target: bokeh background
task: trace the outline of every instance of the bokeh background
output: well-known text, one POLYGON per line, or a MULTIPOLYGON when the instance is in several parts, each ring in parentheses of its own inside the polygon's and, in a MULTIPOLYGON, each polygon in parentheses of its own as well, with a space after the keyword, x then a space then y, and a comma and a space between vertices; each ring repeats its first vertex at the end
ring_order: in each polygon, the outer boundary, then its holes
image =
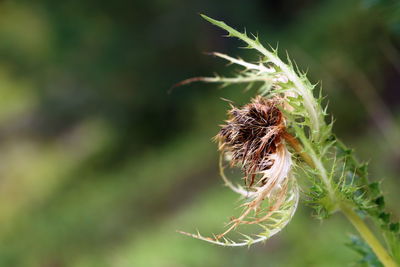
POLYGON ((312 211, 302 203, 292 222, 278 235, 265 244, 248 248, 221 248, 177 234, 175 230, 195 231, 198 227, 205 234, 222 230, 238 203, 235 195, 223 186, 218 176, 216 144, 211 141, 225 117, 227 106, 222 97, 244 105, 255 91, 244 92, 243 86, 218 89, 213 85, 199 84, 178 88, 167 94, 173 84, 192 76, 232 73, 221 60, 206 56, 203 52, 217 51, 256 60, 254 52, 237 48, 241 43, 236 40, 220 37, 223 33, 197 16, 200 12, 224 21, 241 30, 246 27, 249 32, 258 33, 265 44, 279 45, 282 57, 286 50, 303 70, 308 69, 310 79, 321 84, 335 122, 334 132, 355 149, 359 159, 369 161, 372 180, 382 180, 390 211, 399 219, 400 183, 400 6, 398 1, 380 0, 322 1, 312 0, 192 1, 174 0, 132 1, 124 0, 104 1, 82 0, 60 1, 6 1, 0 3, 0 266, 41 266, 45 267, 82 266, 153 266, 157 267, 206 266, 351 266, 360 256, 346 246, 353 228, 339 213, 322 223, 312 218, 312 211))

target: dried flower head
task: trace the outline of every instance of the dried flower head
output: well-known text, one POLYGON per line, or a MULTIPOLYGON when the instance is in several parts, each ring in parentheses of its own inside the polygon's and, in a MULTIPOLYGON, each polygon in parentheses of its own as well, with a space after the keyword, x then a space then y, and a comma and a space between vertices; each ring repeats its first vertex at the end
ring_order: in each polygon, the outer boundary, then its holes
POLYGON ((239 217, 231 219, 230 225, 226 231, 211 238, 204 237, 199 234, 195 235, 183 233, 215 244, 233 246, 242 246, 265 240, 281 230, 290 220, 296 210, 299 196, 296 182, 291 173, 292 160, 284 142, 285 130, 285 120, 279 106, 283 105, 283 100, 277 97, 268 99, 258 95, 248 104, 239 109, 231 104, 231 108, 228 112, 228 118, 215 138, 218 142, 222 160, 226 159, 231 167, 238 167, 243 171, 246 188, 234 185, 223 172, 224 168, 221 160, 221 175, 226 185, 246 199, 242 205, 244 209, 239 217), (262 227, 263 231, 254 238, 248 236, 240 242, 234 242, 224 236, 240 225, 256 224, 262 227))
POLYGON ((219 149, 222 154, 229 162, 231 167, 240 167, 244 173, 245 183, 248 187, 246 194, 250 196, 250 200, 244 204, 245 209, 241 216, 232 220, 232 226, 222 234, 216 237, 220 238, 240 224, 254 224, 261 223, 269 218, 271 213, 279 209, 287 196, 288 188, 288 179, 290 170, 292 164, 290 154, 287 150, 282 140, 285 130, 284 117, 278 106, 282 101, 277 98, 268 99, 261 96, 257 96, 248 104, 239 109, 232 105, 228 113, 229 118, 222 127, 216 138, 219 142, 219 149), (262 208, 262 204, 265 199, 269 199, 268 211, 262 208), (251 218, 248 217, 253 210, 255 216, 251 218))
MULTIPOLYGON (((249 103, 240 109, 232 105, 228 113, 229 118, 216 137, 219 143, 219 150, 230 158, 230 167, 239 166, 244 170, 246 184, 251 188, 254 183, 257 175, 271 168, 275 161, 272 155, 284 145, 281 143, 282 135, 285 131, 284 119, 282 113, 277 106, 280 102, 278 98, 270 99, 258 96, 249 103)), ((266 177, 262 177, 265 179, 256 181, 256 183, 266 184, 266 177)))

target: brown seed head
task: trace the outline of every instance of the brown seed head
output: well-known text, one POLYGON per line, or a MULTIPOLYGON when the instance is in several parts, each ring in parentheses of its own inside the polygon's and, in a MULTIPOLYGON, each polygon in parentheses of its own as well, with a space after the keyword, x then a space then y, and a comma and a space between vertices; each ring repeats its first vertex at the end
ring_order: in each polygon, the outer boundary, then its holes
POLYGON ((258 96, 248 104, 239 109, 232 105, 228 113, 228 118, 215 139, 219 141, 219 150, 223 153, 230 156, 230 160, 231 166, 240 166, 245 173, 246 182, 250 181, 249 187, 253 184, 257 174, 263 171, 270 169, 274 162, 270 156, 274 153, 281 144, 282 135, 285 131, 285 123, 282 113, 278 107, 280 100, 276 99, 269 99, 258 96))

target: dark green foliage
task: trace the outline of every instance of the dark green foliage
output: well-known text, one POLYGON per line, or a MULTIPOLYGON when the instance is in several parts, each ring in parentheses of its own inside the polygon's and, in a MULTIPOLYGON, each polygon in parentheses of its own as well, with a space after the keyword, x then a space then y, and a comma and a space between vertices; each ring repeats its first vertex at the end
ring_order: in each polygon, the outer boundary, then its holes
POLYGON ((376 256, 371 249, 362 239, 357 236, 351 235, 350 237, 350 241, 346 245, 352 249, 359 254, 362 258, 357 262, 360 266, 367 267, 383 267, 382 263, 378 260, 376 256))

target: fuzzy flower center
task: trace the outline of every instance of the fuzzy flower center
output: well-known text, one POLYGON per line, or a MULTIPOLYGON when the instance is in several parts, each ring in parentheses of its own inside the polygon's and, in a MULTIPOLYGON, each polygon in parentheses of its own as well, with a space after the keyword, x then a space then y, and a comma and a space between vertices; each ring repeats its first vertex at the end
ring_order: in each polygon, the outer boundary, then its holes
MULTIPOLYGON (((228 112, 228 119, 221 129, 216 138, 219 142, 219 150, 229 156, 231 166, 237 166, 241 167, 245 175, 245 182, 251 187, 256 180, 257 174, 271 168, 275 161, 272 156, 281 144, 282 135, 285 130, 284 120, 282 113, 277 106, 280 100, 274 99, 268 99, 258 96, 248 104, 239 109, 233 106, 228 112)), ((260 180, 263 185, 266 180, 260 180)))

